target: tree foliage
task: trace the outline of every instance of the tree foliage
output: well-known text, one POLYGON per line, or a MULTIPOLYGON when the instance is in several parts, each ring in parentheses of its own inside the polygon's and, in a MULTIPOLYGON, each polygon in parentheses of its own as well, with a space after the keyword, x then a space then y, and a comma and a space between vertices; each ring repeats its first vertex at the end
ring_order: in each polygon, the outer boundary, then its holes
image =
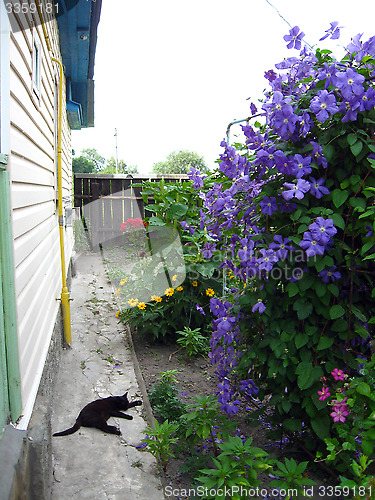
POLYGON ((199 156, 197 153, 186 150, 179 150, 181 151, 171 153, 167 156, 167 160, 162 162, 158 162, 153 165, 153 172, 157 174, 187 174, 192 167, 198 170, 203 173, 209 172, 209 169, 205 162, 204 158, 199 156))

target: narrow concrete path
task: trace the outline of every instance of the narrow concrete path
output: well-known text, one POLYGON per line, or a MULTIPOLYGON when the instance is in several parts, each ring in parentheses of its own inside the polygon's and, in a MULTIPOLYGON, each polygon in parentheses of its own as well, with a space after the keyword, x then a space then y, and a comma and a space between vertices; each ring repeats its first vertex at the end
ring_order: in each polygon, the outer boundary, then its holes
MULTIPOLYGON (((57 376, 52 418, 52 432, 61 431, 72 426, 80 410, 88 403, 98 398, 122 394, 128 390, 130 399, 144 399, 136 378, 131 349, 123 325, 117 323, 115 298, 100 254, 79 255, 75 263, 76 274, 72 281, 71 291, 72 347, 64 351, 57 376)), ((136 447, 144 436, 142 432, 147 426, 144 406, 130 409, 127 413, 133 416, 133 420, 110 419, 108 424, 120 427, 123 436, 106 434, 96 429, 82 428, 72 436, 52 437, 52 447, 54 466, 53 500, 124 500, 131 499, 164 500, 162 482, 155 460, 149 453, 139 451, 136 447)))

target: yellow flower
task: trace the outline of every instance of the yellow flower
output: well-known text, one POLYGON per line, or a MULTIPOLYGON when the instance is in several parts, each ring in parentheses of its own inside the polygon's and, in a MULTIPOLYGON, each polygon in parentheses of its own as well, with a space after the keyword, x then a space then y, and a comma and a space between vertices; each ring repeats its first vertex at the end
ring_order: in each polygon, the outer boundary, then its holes
POLYGON ((212 288, 208 288, 207 290, 206 288, 206 295, 210 297, 213 297, 215 294, 214 290, 212 288))
POLYGON ((125 278, 121 280, 120 285, 124 285, 128 280, 128 278, 125 278))
POLYGON ((176 281, 177 279, 177 275, 175 275, 172 277, 172 281, 176 281))
POLYGON ((198 283, 195 279, 192 283, 192 286, 197 287, 198 285, 198 283))
POLYGON ((142 302, 141 302, 137 304, 137 306, 140 310, 144 310, 146 307, 146 303, 142 302))
POLYGON ((119 315, 120 313, 119 309, 116 313, 116 319, 119 315))
POLYGON ((158 302, 161 302, 162 300, 162 298, 161 297, 156 295, 152 295, 151 298, 151 300, 158 302))
POLYGON ((133 298, 129 299, 127 303, 132 307, 135 307, 138 303, 138 299, 134 299, 133 298))
POLYGON ((120 288, 118 290, 117 288, 116 294, 115 292, 116 298, 121 292, 121 288, 120 288))
POLYGON ((180 285, 179 288, 178 286, 176 290, 178 291, 182 291, 183 289, 182 285, 181 287, 180 285))
POLYGON ((174 289, 171 287, 167 289, 165 289, 167 290, 163 293, 169 297, 173 295, 174 293, 174 289))

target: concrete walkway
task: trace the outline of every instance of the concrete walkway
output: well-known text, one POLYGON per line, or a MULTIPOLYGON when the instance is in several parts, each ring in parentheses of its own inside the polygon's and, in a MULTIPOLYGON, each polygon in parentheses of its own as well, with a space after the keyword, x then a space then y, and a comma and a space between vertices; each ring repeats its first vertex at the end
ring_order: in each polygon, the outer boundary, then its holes
MULTIPOLYGON (((57 377, 52 418, 52 432, 61 431, 72 426, 81 409, 88 403, 98 398, 119 395, 129 390, 129 399, 144 399, 142 380, 136 377, 137 363, 124 327, 116 318, 116 304, 111 284, 107 278, 103 262, 100 254, 78 256, 74 266, 76 274, 72 281, 71 292, 72 348, 64 351, 57 377)), ((120 427, 123 436, 110 435, 95 429, 83 427, 73 435, 52 438, 52 446, 54 469, 53 500, 123 500, 132 499, 164 500, 162 478, 154 458, 149 453, 139 451, 136 447, 144 436, 142 432, 147 426, 147 404, 128 410, 134 420, 110 419, 108 424, 120 427)))

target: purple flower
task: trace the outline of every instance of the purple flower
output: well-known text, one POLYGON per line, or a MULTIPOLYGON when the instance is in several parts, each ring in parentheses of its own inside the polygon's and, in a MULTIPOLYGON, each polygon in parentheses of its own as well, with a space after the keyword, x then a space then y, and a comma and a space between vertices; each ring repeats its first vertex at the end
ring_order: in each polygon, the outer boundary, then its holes
POLYGON ((272 270, 273 266, 273 263, 278 261, 278 259, 275 253, 272 249, 265 250, 264 248, 260 250, 261 255, 263 256, 258 259, 259 264, 259 268, 260 270, 264 270, 268 272, 272 270))
POLYGON ((321 145, 313 141, 309 143, 313 146, 313 150, 311 154, 311 155, 316 163, 318 165, 322 165, 324 169, 325 168, 327 167, 327 162, 326 158, 322 155, 323 150, 321 145))
POLYGON ((202 252, 202 254, 203 258, 208 259, 212 257, 213 255, 213 253, 216 249, 216 244, 207 242, 204 246, 202 252))
POLYGON ((299 243, 299 246, 304 249, 307 256, 311 257, 315 255, 323 255, 325 247, 313 236, 311 232, 307 231, 306 231, 303 236, 303 240, 299 243))
POLYGON ((370 237, 372 235, 373 229, 371 225, 367 225, 366 224, 365 229, 368 230, 367 235, 366 233, 365 237, 370 237))
POLYGON ((282 109, 275 114, 274 127, 276 131, 282 139, 288 139, 289 135, 293 134, 295 130, 296 126, 296 122, 298 121, 298 116, 293 113, 293 108, 289 105, 285 105, 282 109))
POLYGON ((217 316, 222 316, 226 313, 226 309, 224 305, 220 300, 220 299, 215 298, 211 298, 210 301, 210 308, 214 315, 217 316))
POLYGON ((327 270, 323 269, 325 270, 320 271, 319 276, 320 277, 322 278, 322 282, 327 283, 331 280, 330 279, 333 281, 337 280, 341 278, 341 273, 339 272, 335 272, 336 266, 334 266, 327 270))
POLYGON ((350 101, 342 101, 339 107, 339 112, 341 113, 345 113, 344 117, 342 118, 342 122, 345 123, 349 121, 356 121, 357 119, 358 109, 360 106, 360 101, 358 98, 350 101))
POLYGON ((332 39, 338 39, 340 36, 340 28, 337 21, 335 21, 330 23, 331 27, 327 30, 324 32, 326 33, 323 37, 318 40, 321 41, 329 37, 332 39))
POLYGON ((252 307, 252 312, 256 312, 254 311, 259 310, 260 315, 261 314, 266 310, 266 306, 263 304, 262 299, 258 299, 257 303, 252 307))
POLYGON ((219 391, 215 391, 215 393, 219 395, 218 400, 220 403, 224 404, 229 402, 230 401, 232 392, 230 384, 228 380, 224 379, 223 381, 219 383, 217 387, 218 387, 219 391))
POLYGON ((297 180, 298 179, 310 173, 311 173, 312 170, 310 166, 311 161, 311 157, 308 157, 304 158, 299 154, 295 154, 294 156, 290 158, 291 162, 291 173, 296 176, 297 180))
POLYGON ((374 108, 375 104, 375 90, 373 87, 369 87, 367 91, 363 94, 360 100, 359 112, 360 111, 370 110, 374 108))
POLYGON ((306 136, 312 127, 313 126, 313 122, 309 114, 305 111, 298 119, 299 123, 299 127, 300 135, 304 137, 306 137, 306 136))
POLYGON ((288 254, 288 251, 294 251, 294 247, 287 245, 292 241, 288 238, 284 238, 286 239, 284 240, 281 235, 275 235, 274 238, 274 242, 272 242, 269 246, 269 248, 276 251, 276 255, 279 259, 283 259, 287 258, 288 254))
POLYGON ((334 227, 332 219, 324 219, 318 216, 315 222, 309 226, 311 233, 316 240, 320 242, 325 246, 328 242, 332 236, 333 236, 337 233, 337 229, 334 227))
POLYGON ((228 416, 229 415, 230 415, 238 413, 239 410, 238 406, 241 404, 240 401, 236 400, 235 401, 226 403, 227 404, 222 405, 221 410, 226 412, 228 416))
POLYGON ((202 307, 197 303, 196 305, 196 309, 200 314, 204 316, 206 315, 202 307))
POLYGON ((336 96, 332 93, 328 93, 326 89, 318 91, 318 95, 313 98, 310 104, 310 109, 316 116, 317 120, 321 123, 325 121, 329 118, 329 113, 332 115, 338 112, 338 108, 336 104, 336 96))
POLYGON ((259 204, 261 208, 261 212, 263 213, 271 216, 273 213, 277 211, 277 207, 276 198, 274 197, 267 197, 265 196, 259 204))
POLYGON ((257 387, 252 379, 248 379, 240 382, 239 386, 239 390, 244 392, 245 395, 250 397, 254 394, 258 394, 259 390, 259 388, 257 387))
POLYGON ((284 183, 283 185, 289 189, 281 193, 284 199, 288 201, 295 197, 300 200, 305 197, 303 195, 309 191, 311 186, 309 182, 303 179, 298 179, 296 184, 290 183, 284 183))
POLYGON ((248 238, 244 238, 240 240, 241 248, 238 252, 238 256, 241 262, 247 262, 251 258, 253 254, 254 244, 253 240, 249 240, 248 238))
POLYGON ((289 49, 296 48, 294 49, 300 50, 301 48, 301 42, 302 38, 306 35, 302 32, 300 32, 300 27, 296 26, 289 30, 289 35, 286 35, 283 37, 286 42, 289 42, 286 47, 289 49))
POLYGON ((325 62, 322 69, 321 67, 319 70, 318 76, 318 80, 325 80, 325 89, 327 89, 328 88, 330 84, 335 85, 336 79, 336 75, 337 71, 335 65, 328 66, 328 63, 325 62))
POLYGON ((329 194, 329 190, 323 185, 325 181, 323 177, 318 180, 314 180, 316 179, 312 177, 310 177, 310 182, 311 184, 310 191, 312 195, 319 199, 323 197, 323 195, 328 194, 329 194))
POLYGON ((358 73, 351 68, 349 68, 344 72, 340 72, 336 74, 336 86, 340 89, 342 94, 344 98, 350 100, 354 93, 356 95, 361 95, 365 92, 362 84, 366 78, 363 75, 358 73))

